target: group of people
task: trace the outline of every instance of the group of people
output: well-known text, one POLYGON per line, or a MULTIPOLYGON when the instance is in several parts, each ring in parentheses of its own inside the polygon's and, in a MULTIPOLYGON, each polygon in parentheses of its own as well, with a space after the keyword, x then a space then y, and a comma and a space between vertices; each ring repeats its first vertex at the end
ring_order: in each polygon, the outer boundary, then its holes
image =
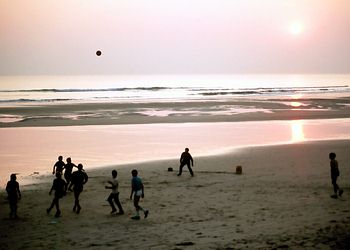
MULTIPOLYGON (((132 174, 130 199, 133 199, 134 206, 136 210, 136 214, 131 218, 135 220, 140 220, 140 211, 144 212, 144 218, 148 218, 149 211, 141 207, 139 204, 140 199, 144 197, 144 186, 141 179, 138 175, 138 171, 135 169, 130 173, 132 174)), ((111 214, 115 213, 120 215, 125 214, 119 199, 118 183, 117 176, 118 174, 116 170, 112 170, 112 180, 108 181, 110 185, 104 187, 107 189, 111 189, 111 193, 107 199, 112 209, 111 214), (117 212, 116 205, 119 211, 117 212)), ((193 166, 193 159, 187 147, 180 157, 180 164, 178 176, 182 175, 182 169, 186 164, 192 177, 194 176, 191 166, 193 166)))
MULTIPOLYGON (((136 210, 136 214, 131 218, 135 220, 140 220, 140 211, 144 212, 144 218, 148 218, 149 210, 142 208, 139 204, 140 199, 144 197, 144 186, 141 179, 138 175, 138 171, 135 169, 131 171, 132 176, 131 185, 131 190, 130 199, 133 199, 134 206, 136 210)), ((121 215, 125 213, 120 202, 119 197, 119 193, 118 188, 119 184, 117 178, 118 174, 116 170, 112 170, 112 180, 108 181, 110 185, 104 187, 107 189, 111 189, 111 193, 107 199, 112 209, 111 214, 115 213, 121 215), (116 205, 118 208, 118 213, 116 207, 116 205), (116 204, 115 207, 114 203, 116 204)), ((178 176, 182 175, 182 169, 186 164, 192 177, 194 176, 191 166, 193 166, 193 159, 190 153, 188 148, 185 148, 185 151, 181 154, 180 159, 180 164, 178 176)))
MULTIPOLYGON (((54 189, 55 193, 51 206, 47 210, 48 214, 55 205, 56 211, 55 217, 59 217, 61 213, 59 206, 59 200, 66 194, 67 190, 74 192, 75 202, 73 207, 73 211, 79 214, 81 209, 79 202, 79 196, 83 190, 83 186, 88 182, 88 176, 84 170, 82 164, 75 165, 71 160, 71 158, 67 158, 67 163, 63 163, 63 157, 59 155, 58 159, 53 168, 53 172, 56 176, 49 193, 50 195, 54 189), (72 173, 73 167, 79 168, 78 170, 72 173), (64 174, 65 180, 62 179, 63 170, 65 170, 64 174), (73 185, 73 190, 71 189, 73 185)), ((141 207, 139 204, 140 199, 144 197, 144 186, 141 179, 138 175, 138 171, 135 169, 130 173, 132 174, 130 199, 133 199, 134 206, 136 210, 136 215, 131 218, 139 221, 141 210, 144 214, 144 218, 147 218, 149 211, 141 207)), ((112 190, 107 200, 112 208, 111 214, 117 213, 115 214, 123 215, 124 211, 120 202, 118 189, 119 185, 117 178, 118 174, 116 170, 112 170, 112 178, 104 188, 112 190), (118 207, 118 213, 116 208, 114 204, 118 207)), ((11 174, 10 179, 7 184, 6 189, 8 196, 8 200, 10 208, 10 218, 17 218, 17 202, 21 197, 21 193, 19 188, 19 184, 16 180, 16 174, 11 174)), ((340 174, 338 163, 335 152, 329 153, 331 177, 334 193, 331 197, 333 198, 337 198, 343 194, 343 189, 341 189, 337 183, 337 179, 340 174)), ((191 166, 193 166, 193 159, 187 147, 181 155, 178 177, 182 174, 182 169, 186 164, 192 177, 194 176, 191 166)))
MULTIPOLYGON (((75 201, 73 211, 79 214, 81 209, 79 201, 79 196, 83 190, 83 186, 88 182, 88 176, 84 170, 82 164, 78 164, 78 166, 71 162, 71 158, 67 158, 67 163, 63 163, 63 157, 59 155, 58 160, 54 165, 52 173, 56 175, 56 178, 53 182, 53 184, 49 193, 51 195, 52 191, 55 190, 55 195, 50 207, 46 210, 48 214, 55 205, 56 209, 56 213, 55 216, 58 217, 62 214, 59 208, 59 200, 66 194, 67 190, 74 192, 75 201), (72 173, 72 168, 77 166, 78 170, 72 173), (62 173, 65 169, 64 175, 66 182, 62 178, 62 173), (71 188, 73 185, 73 191, 71 188)), ((144 217, 147 218, 149 212, 141 207, 139 203, 141 197, 144 198, 144 187, 140 177, 139 179, 137 170, 132 170, 132 186, 130 198, 134 197, 134 204, 136 211, 136 215, 131 218, 139 221, 140 217, 139 212, 144 211, 144 217)), ((124 211, 120 202, 118 189, 119 185, 117 178, 118 174, 116 170, 112 170, 112 178, 105 187, 107 189, 111 189, 111 193, 107 199, 112 209, 111 214, 123 215, 124 211), (118 207, 118 214, 116 208, 114 204, 118 207)))
MULTIPOLYGON (((144 198, 144 186, 141 179, 138 175, 138 171, 135 169, 131 171, 132 176, 131 185, 131 190, 130 199, 133 199, 134 206, 136 210, 136 215, 131 218, 135 220, 140 220, 140 212, 141 210, 144 214, 144 218, 148 218, 149 211, 143 208, 139 205, 140 198, 144 198)), ((119 197, 119 192, 118 188, 119 184, 117 177, 118 174, 116 170, 112 170, 112 180, 111 180, 107 182, 111 185, 107 186, 104 187, 107 189, 111 189, 111 193, 107 199, 112 209, 111 214, 115 213, 119 215, 123 215, 124 211, 120 202, 119 197), (117 210, 114 204, 114 202, 117 206, 119 211, 117 213, 117 210)))
MULTIPOLYGON (((59 204, 59 200, 65 196, 68 191, 74 191, 75 203, 74 201, 73 211, 79 214, 81 210, 81 207, 79 202, 79 198, 84 186, 88 181, 88 176, 84 170, 81 163, 76 166, 72 161, 70 157, 67 158, 65 163, 62 156, 58 156, 58 161, 53 165, 52 174, 56 177, 49 192, 50 196, 54 190, 54 197, 50 206, 46 211, 48 215, 55 206, 56 212, 55 217, 59 217, 61 213, 59 204), (77 168, 79 170, 73 172, 73 168, 77 168), (62 177, 63 174, 64 180, 62 177)), ((149 211, 143 208, 139 205, 140 199, 144 197, 144 186, 141 179, 138 175, 138 172, 135 168, 131 173, 132 177, 131 184, 131 190, 130 199, 132 199, 137 214, 131 218, 135 220, 140 220, 140 212, 144 212, 144 218, 148 218, 149 211)), ((118 188, 119 184, 117 178, 118 174, 116 170, 112 170, 112 178, 105 187, 107 189, 111 189, 111 193, 107 199, 112 209, 111 214, 123 215, 124 211, 120 202, 118 188), (117 213, 116 205, 119 211, 117 213)), ((16 174, 11 174, 9 183, 7 183, 6 190, 8 194, 8 199, 10 207, 10 218, 17 218, 17 202, 21 197, 21 193, 19 187, 19 183, 15 180, 17 179, 16 174)), ((179 171, 178 176, 182 175, 182 169, 186 164, 192 177, 194 176, 191 166, 193 166, 193 159, 187 147, 184 152, 181 154, 179 171)))
POLYGON ((83 165, 81 163, 76 166, 73 162, 72 164, 71 158, 67 158, 67 163, 63 163, 63 157, 59 155, 58 160, 54 165, 52 174, 55 174, 56 178, 53 182, 53 184, 49 192, 50 196, 54 190, 55 192, 54 197, 50 206, 46 211, 49 214, 53 207, 56 206, 56 212, 55 217, 60 217, 61 213, 59 206, 59 201, 62 197, 66 195, 67 189, 74 192, 74 196, 75 200, 73 208, 73 211, 79 214, 81 209, 80 205, 79 200, 80 195, 83 190, 83 186, 87 183, 88 179, 88 175, 86 173, 83 169, 83 165), (65 180, 62 179, 63 170, 65 171, 64 176, 65 180), (73 172, 75 166, 78 170, 73 172))

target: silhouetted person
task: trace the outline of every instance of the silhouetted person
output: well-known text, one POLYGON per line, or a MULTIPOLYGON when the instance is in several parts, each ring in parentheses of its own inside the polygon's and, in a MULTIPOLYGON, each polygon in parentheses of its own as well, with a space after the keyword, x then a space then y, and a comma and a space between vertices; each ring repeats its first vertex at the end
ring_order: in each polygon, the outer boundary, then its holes
POLYGON ((185 148, 185 152, 182 153, 180 159, 180 164, 178 176, 180 176, 182 173, 182 169, 186 164, 192 177, 194 176, 191 166, 191 163, 193 167, 193 159, 190 153, 188 148, 185 148))
POLYGON ((73 163, 71 162, 71 158, 70 157, 66 159, 67 163, 65 164, 65 168, 64 177, 66 181, 67 185, 67 188, 71 181, 72 175, 73 166, 74 167, 78 167, 73 163))
POLYGON ((117 206, 119 210, 118 214, 122 215, 124 213, 123 209, 119 200, 119 193, 118 188, 119 184, 117 178, 117 171, 113 169, 112 174, 113 179, 107 182, 112 186, 105 186, 106 189, 111 189, 111 192, 107 200, 109 203, 112 209, 111 213, 115 213, 117 211, 115 206, 113 202, 114 201, 117 206))
POLYGON ((52 191, 55 190, 55 194, 52 202, 50 206, 47 210, 47 213, 50 213, 51 209, 55 206, 56 208, 56 212, 55 217, 59 217, 61 214, 61 212, 59 206, 59 199, 61 199, 66 193, 66 182, 62 179, 62 175, 60 172, 56 172, 56 179, 54 179, 53 184, 49 192, 49 195, 51 195, 52 191))
POLYGON ((19 187, 19 183, 15 180, 17 179, 16 174, 11 174, 10 177, 10 181, 7 182, 6 189, 8 195, 8 199, 10 208, 10 215, 9 213, 10 218, 18 218, 17 213, 17 203, 20 198, 21 200, 21 195, 19 187))
POLYGON ((337 160, 334 158, 336 158, 336 154, 332 152, 332 153, 329 154, 330 163, 331 173, 331 178, 334 191, 334 195, 332 195, 332 198, 337 198, 339 193, 339 197, 340 196, 343 194, 343 190, 339 188, 338 184, 337 183, 337 179, 340 174, 340 173, 337 160))
POLYGON ((60 172, 62 175, 63 171, 64 167, 65 169, 65 163, 63 162, 63 158, 64 157, 60 156, 58 157, 58 161, 54 164, 53 169, 52 175, 53 174, 57 173, 55 172, 60 172))
POLYGON ((140 198, 144 198, 144 186, 142 182, 141 178, 138 177, 138 173, 137 170, 133 169, 131 173, 132 174, 131 187, 131 192, 130 199, 132 199, 134 193, 134 199, 133 199, 135 210, 136 208, 136 215, 131 218, 138 221, 140 218, 139 211, 143 211, 144 213, 144 218, 147 218, 149 211, 142 208, 139 204, 140 198))
POLYGON ((75 199, 75 203, 73 209, 73 211, 77 213, 78 214, 80 213, 81 207, 79 203, 79 197, 83 189, 84 184, 87 183, 88 179, 88 175, 86 173, 83 169, 83 165, 82 164, 78 164, 78 170, 74 172, 73 171, 71 182, 70 189, 72 185, 73 187, 74 195, 75 199))

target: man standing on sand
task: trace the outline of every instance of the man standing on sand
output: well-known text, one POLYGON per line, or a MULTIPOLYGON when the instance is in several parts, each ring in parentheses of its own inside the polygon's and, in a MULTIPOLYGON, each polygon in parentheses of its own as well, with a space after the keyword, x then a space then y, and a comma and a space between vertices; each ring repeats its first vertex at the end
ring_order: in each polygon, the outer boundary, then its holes
POLYGON ((331 178, 334 191, 334 195, 330 196, 333 198, 338 198, 338 193, 340 197, 343 193, 343 190, 339 188, 338 184, 337 183, 337 179, 340 173, 338 165, 338 161, 334 158, 336 158, 336 154, 332 152, 329 154, 331 173, 331 178))
POLYGON ((75 200, 75 205, 74 203, 73 211, 77 213, 78 214, 80 213, 81 207, 79 201, 79 197, 81 193, 83 190, 83 186, 87 183, 88 179, 88 175, 86 173, 83 169, 83 165, 82 164, 78 164, 78 170, 74 172, 73 171, 71 182, 71 184, 69 190, 73 184, 74 187, 73 188, 75 200))
POLYGON ((116 213, 120 215, 124 214, 124 213, 123 209, 119 200, 119 195, 118 188, 119 184, 117 178, 117 171, 113 169, 112 174, 113 179, 107 182, 112 186, 105 186, 106 189, 111 189, 111 192, 107 200, 109 203, 112 209, 111 214, 115 213, 117 211, 113 202, 113 200, 116 204, 120 212, 116 213))
POLYGON ((134 193, 134 204, 136 211, 136 215, 131 218, 135 220, 140 220, 139 210, 140 212, 140 210, 144 212, 144 218, 147 218, 149 211, 142 208, 139 204, 140 198, 144 198, 144 187, 142 181, 140 177, 138 177, 138 171, 134 169, 135 170, 132 170, 131 192, 130 199, 132 199, 134 193))
POLYGON ((7 182, 6 189, 8 195, 8 199, 10 208, 10 218, 14 218, 14 219, 18 218, 17 213, 17 203, 20 198, 21 200, 21 193, 19 187, 19 183, 15 180, 17 179, 16 174, 11 174, 10 179, 11 180, 7 182))
POLYGON ((67 163, 65 164, 65 168, 64 177, 66 181, 67 184, 67 188, 70 183, 72 177, 72 173, 73 167, 78 167, 73 163, 72 162, 70 157, 69 157, 66 159, 67 163))
POLYGON ((54 164, 53 169, 52 175, 53 173, 53 176, 56 172, 60 172, 62 175, 63 170, 65 167, 65 163, 63 162, 63 158, 64 157, 60 156, 58 157, 58 161, 54 164))
POLYGON ((48 215, 54 206, 56 207, 56 212, 55 217, 59 217, 61 214, 61 212, 59 206, 59 199, 61 199, 66 193, 66 183, 62 178, 61 172, 56 172, 56 178, 53 182, 53 184, 49 192, 49 195, 51 195, 52 191, 55 190, 55 195, 52 202, 50 206, 47 210, 48 215))
POLYGON ((180 159, 180 164, 178 176, 180 176, 182 173, 182 169, 186 164, 192 177, 194 176, 193 172, 191 168, 191 163, 193 167, 193 159, 190 153, 188 148, 185 148, 185 152, 182 153, 180 159))

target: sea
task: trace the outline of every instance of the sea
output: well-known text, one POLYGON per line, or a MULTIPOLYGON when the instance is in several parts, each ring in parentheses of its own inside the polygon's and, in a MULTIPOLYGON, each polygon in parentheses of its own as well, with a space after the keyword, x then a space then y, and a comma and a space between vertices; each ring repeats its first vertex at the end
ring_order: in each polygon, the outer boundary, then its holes
POLYGON ((239 97, 256 98, 287 97, 300 96, 327 97, 348 96, 350 92, 350 75, 189 75, 185 76, 169 75, 118 76, 109 75, 91 76, 86 75, 82 76, 0 76, 0 106, 48 104, 60 104, 94 102, 144 102, 157 100, 162 101, 205 99, 221 99, 239 97))
MULTIPOLYGON (((51 175, 52 167, 58 156, 72 157, 74 163, 82 163, 86 170, 107 166, 118 167, 125 164, 155 160, 177 158, 185 147, 189 147, 194 157, 228 152, 242 147, 297 143, 318 140, 335 140, 350 139, 350 117, 341 119, 282 121, 265 121, 212 123, 146 124, 79 126, 59 127, 0 127, 0 162, 0 189, 4 187, 10 173, 17 173, 22 184, 31 184, 40 181, 44 175, 51 175)), ((180 76, 176 75, 112 76, 101 75, 97 76, 0 76, 0 108, 60 104, 113 102, 118 103, 129 103, 166 102, 200 100, 231 100, 237 98, 260 99, 326 98, 333 99, 350 97, 350 75, 192 75, 180 76)), ((0 124, 15 122, 23 118, 0 113, 0 124)))

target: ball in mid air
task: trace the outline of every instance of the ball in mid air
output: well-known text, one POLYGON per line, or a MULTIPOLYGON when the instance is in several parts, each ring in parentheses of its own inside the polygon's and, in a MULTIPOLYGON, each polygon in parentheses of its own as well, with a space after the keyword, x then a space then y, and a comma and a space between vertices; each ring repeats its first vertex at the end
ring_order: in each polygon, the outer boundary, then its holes
POLYGON ((97 50, 96 53, 97 56, 101 56, 102 52, 99 50, 97 50))

